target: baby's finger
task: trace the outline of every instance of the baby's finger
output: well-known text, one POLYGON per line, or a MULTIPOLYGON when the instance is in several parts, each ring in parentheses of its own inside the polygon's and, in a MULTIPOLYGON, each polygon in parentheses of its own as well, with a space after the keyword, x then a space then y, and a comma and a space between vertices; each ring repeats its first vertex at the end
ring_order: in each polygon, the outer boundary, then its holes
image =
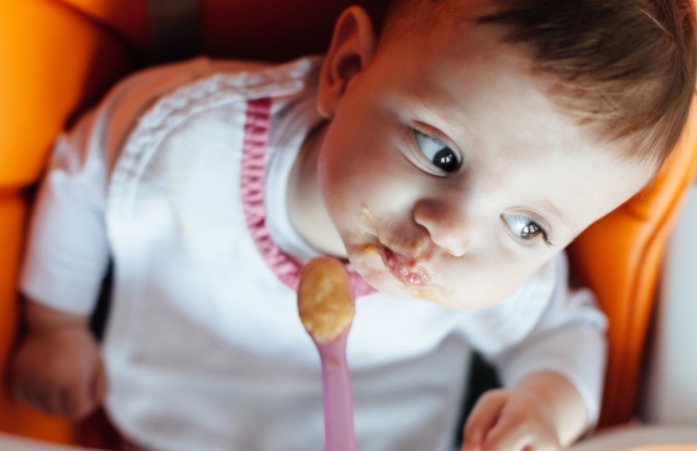
POLYGON ((106 394, 108 384, 107 381, 106 373, 102 360, 98 363, 98 367, 94 379, 93 389, 93 393, 96 400, 99 404, 103 400, 106 394))
POLYGON ((104 378, 104 370, 100 361, 96 361, 93 372, 87 374, 88 379, 75 385, 72 394, 70 406, 68 410, 68 415, 75 420, 83 420, 93 412, 100 404, 104 394, 105 389, 104 378))
POLYGON ((65 400, 66 398, 63 390, 53 387, 42 394, 39 407, 50 415, 63 415, 65 412, 65 400))
POLYGON ((549 451, 557 451, 561 449, 557 437, 535 418, 527 415, 523 411, 512 409, 502 416, 497 423, 489 432, 484 441, 484 449, 488 450, 496 450, 515 451, 522 450, 549 451))
POLYGON ((72 389, 66 398, 66 413, 71 419, 78 420, 82 420, 93 410, 96 403, 91 393, 91 388, 90 384, 86 383, 84 384, 80 384, 72 389))
POLYGON ((500 417, 498 422, 488 431, 483 443, 483 448, 489 451, 522 451, 532 444, 529 428, 525 421, 520 415, 508 414, 500 417))
POLYGON ((12 394, 15 401, 21 404, 25 404, 37 409, 46 410, 42 407, 45 396, 35 390, 31 390, 31 388, 18 385, 13 387, 12 394))
POLYGON ((495 390, 486 393, 478 400, 468 419, 464 429, 464 444, 470 447, 476 446, 482 443, 488 432, 496 423, 508 396, 507 392, 499 390, 495 390))
POLYGON ((12 397, 16 402, 26 404, 33 404, 32 397, 27 390, 24 385, 13 380, 10 386, 10 392, 12 397))

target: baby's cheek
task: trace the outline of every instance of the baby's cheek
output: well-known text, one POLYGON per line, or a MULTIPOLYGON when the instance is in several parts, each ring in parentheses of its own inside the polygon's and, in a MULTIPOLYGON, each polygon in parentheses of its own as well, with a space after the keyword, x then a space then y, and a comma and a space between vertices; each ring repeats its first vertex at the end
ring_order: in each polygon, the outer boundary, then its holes
POLYGON ((475 310, 494 307, 513 294, 525 281, 507 274, 505 265, 487 265, 474 259, 460 265, 451 262, 439 267, 434 277, 441 291, 438 295, 437 302, 445 307, 456 309, 471 309, 475 310))

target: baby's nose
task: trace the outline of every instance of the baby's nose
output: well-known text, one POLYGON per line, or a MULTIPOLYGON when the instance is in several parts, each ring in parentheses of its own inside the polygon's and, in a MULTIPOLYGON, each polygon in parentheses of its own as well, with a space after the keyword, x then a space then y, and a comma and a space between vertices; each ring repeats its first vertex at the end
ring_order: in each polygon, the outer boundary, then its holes
POLYGON ((426 229, 432 242, 449 254, 456 257, 460 257, 466 254, 470 245, 471 231, 471 227, 463 211, 456 205, 446 202, 428 199, 424 199, 417 202, 413 210, 413 220, 418 224, 426 229))

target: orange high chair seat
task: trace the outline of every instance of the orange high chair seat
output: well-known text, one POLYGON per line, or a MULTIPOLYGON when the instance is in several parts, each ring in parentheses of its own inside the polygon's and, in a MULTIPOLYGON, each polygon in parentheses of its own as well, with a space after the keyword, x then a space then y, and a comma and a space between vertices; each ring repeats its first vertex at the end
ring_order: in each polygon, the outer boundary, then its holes
MULTIPOLYGON (((170 59, 181 49, 186 57, 201 52, 212 56, 276 61, 325 50, 335 17, 349 3, 362 3, 377 14, 387 1, 321 0, 24 0, 0 2, 0 203, 0 367, 4 372, 18 329, 17 277, 31 191, 40 177, 53 139, 75 116, 94 103, 117 80, 136 68, 153 63, 160 55, 170 59), (167 6, 186 5, 191 15, 181 23, 181 33, 170 34, 178 44, 168 47, 162 37, 167 34, 154 19, 168 13, 167 6)), ((645 342, 662 255, 685 189, 697 169, 697 117, 692 119, 679 147, 663 167, 655 183, 584 233, 570 249, 574 272, 597 293, 601 305, 609 317, 610 354, 601 425, 606 426, 627 422, 635 412, 645 342)), ((92 437, 90 445, 114 447, 92 423, 77 425, 50 417, 14 403, 4 384, 0 394, 0 431, 68 444, 85 443, 85 431, 92 437)))

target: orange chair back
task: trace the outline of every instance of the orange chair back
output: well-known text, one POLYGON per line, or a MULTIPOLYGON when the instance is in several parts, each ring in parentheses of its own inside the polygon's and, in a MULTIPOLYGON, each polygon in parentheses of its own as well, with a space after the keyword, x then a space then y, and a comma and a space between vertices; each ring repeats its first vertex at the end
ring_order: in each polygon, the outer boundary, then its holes
POLYGON ((638 408, 640 386, 656 292, 667 240, 677 218, 686 188, 693 183, 697 169, 697 113, 694 100, 688 124, 677 147, 662 167, 654 182, 619 208, 587 229, 569 248, 572 271, 582 284, 591 287, 598 297, 600 306, 609 318, 608 338, 609 355, 600 426, 609 426, 630 421, 638 408))

